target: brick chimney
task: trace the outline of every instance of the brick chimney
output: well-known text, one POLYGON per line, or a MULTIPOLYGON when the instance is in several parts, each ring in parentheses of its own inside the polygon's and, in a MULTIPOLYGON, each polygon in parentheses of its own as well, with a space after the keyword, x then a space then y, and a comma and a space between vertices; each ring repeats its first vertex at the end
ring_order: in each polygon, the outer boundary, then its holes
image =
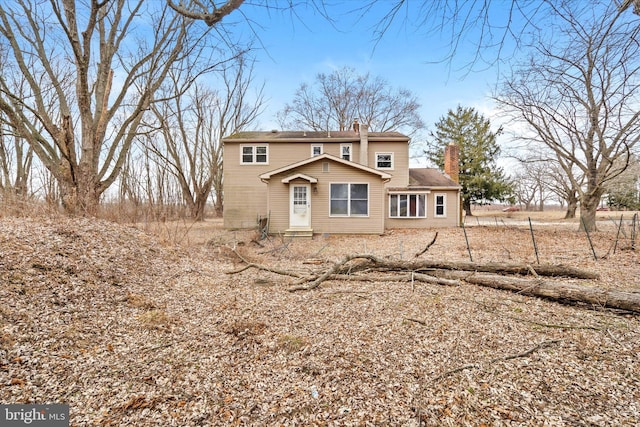
POLYGON ((368 166, 368 127, 365 123, 360 125, 358 125, 360 138, 360 146, 359 159, 359 163, 365 166, 368 166))
POLYGON ((353 124, 353 129, 355 133, 359 133, 360 126, 357 118, 355 118, 353 124))
POLYGON ((459 148, 457 144, 452 142, 445 147, 444 156, 444 171, 454 182, 459 183, 459 148))

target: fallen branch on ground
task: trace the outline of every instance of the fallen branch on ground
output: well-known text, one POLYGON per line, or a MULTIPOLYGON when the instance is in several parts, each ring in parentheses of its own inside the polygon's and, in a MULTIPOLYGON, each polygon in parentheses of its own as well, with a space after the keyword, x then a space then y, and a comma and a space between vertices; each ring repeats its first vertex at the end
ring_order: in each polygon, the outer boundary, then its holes
POLYGON ((435 242, 438 236, 438 232, 436 232, 433 238, 430 243, 428 243, 426 247, 421 251, 415 254, 414 257, 415 258, 416 258, 425 253, 435 242))

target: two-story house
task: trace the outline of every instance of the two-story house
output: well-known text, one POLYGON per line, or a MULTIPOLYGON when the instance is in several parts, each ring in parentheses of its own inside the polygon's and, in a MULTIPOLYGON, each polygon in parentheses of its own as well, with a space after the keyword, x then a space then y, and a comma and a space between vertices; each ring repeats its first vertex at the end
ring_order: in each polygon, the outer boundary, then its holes
POLYGON ((396 132, 368 132, 367 126, 355 122, 352 130, 336 132, 305 132, 301 131, 241 132, 224 138, 224 176, 224 228, 255 228, 258 218, 268 218, 268 232, 310 237, 315 233, 381 234, 388 228, 414 228, 459 226, 460 222, 460 187, 457 181, 457 146, 448 147, 445 154, 447 174, 433 168, 409 168, 409 137, 396 132))

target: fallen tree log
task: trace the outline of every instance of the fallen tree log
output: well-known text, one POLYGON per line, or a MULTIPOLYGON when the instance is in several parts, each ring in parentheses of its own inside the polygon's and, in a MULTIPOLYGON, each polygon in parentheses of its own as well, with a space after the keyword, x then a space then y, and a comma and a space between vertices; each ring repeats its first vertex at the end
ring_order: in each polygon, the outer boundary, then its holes
POLYGON ((572 304, 581 303, 601 308, 617 309, 636 313, 640 313, 640 293, 636 293, 598 288, 577 284, 539 279, 529 279, 479 273, 470 274, 463 272, 449 272, 445 275, 449 278, 456 278, 470 284, 515 292, 523 295, 539 297, 572 304))
POLYGON ((562 277, 585 279, 598 279, 598 274, 573 267, 562 265, 542 264, 538 265, 524 264, 511 264, 489 263, 483 264, 472 262, 453 262, 429 260, 403 261, 383 259, 370 255, 352 255, 345 258, 341 263, 340 273, 360 271, 369 268, 408 271, 419 271, 435 269, 469 271, 502 274, 511 274, 528 275, 534 272, 539 276, 562 277), (342 267, 342 266, 350 261, 357 259, 365 260, 355 265, 342 267))
POLYGON ((567 266, 545 265, 525 265, 481 264, 466 262, 410 261, 400 261, 381 259, 372 255, 349 255, 331 267, 319 273, 303 276, 297 273, 262 266, 243 259, 247 264, 245 268, 234 270, 227 274, 235 274, 251 267, 297 278, 287 290, 291 292, 314 289, 327 280, 364 280, 369 281, 374 280, 376 276, 356 274, 363 271, 394 272, 409 273, 393 276, 381 276, 378 280, 418 281, 447 286, 458 286, 463 283, 516 292, 523 295, 539 297, 565 303, 575 304, 579 303, 601 308, 616 309, 640 314, 640 293, 628 292, 598 288, 585 285, 543 279, 539 276, 556 276, 562 273, 566 276, 585 279, 598 278, 595 274, 567 266), (505 276, 504 273, 517 274, 530 274, 533 268, 534 278, 505 276), (503 273, 503 274, 487 273, 486 271, 503 273), (424 274, 425 270, 431 274, 424 274))

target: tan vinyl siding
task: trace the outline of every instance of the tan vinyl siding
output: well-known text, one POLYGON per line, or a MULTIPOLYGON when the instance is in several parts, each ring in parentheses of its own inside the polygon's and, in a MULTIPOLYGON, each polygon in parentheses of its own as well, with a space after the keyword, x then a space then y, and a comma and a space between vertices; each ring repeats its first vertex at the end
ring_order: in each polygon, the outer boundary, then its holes
POLYGON ((390 174, 393 176, 387 185, 387 187, 398 187, 407 186, 409 182, 409 158, 408 143, 396 142, 392 143, 384 142, 373 142, 369 141, 368 154, 368 166, 375 169, 376 167, 376 153, 393 153, 393 169, 381 169, 381 170, 390 174))
MULTIPOLYGON (((336 162, 330 161, 329 172, 322 172, 322 161, 303 166, 272 177, 268 188, 271 215, 270 222, 270 233, 283 233, 289 226, 289 185, 281 182, 283 178, 300 173, 310 176, 318 180, 318 184, 311 184, 311 226, 314 233, 328 233, 332 234, 343 233, 380 234, 384 232, 384 220, 383 203, 384 195, 383 180, 378 176, 342 165, 336 162), (369 215, 365 217, 331 217, 329 213, 330 209, 330 183, 369 183, 369 215)), ((306 181, 297 179, 291 182, 306 183, 306 181)))
POLYGON ((240 146, 236 144, 229 144, 224 146, 223 169, 224 192, 223 219, 225 228, 248 228, 255 227, 257 215, 267 215, 267 200, 266 185, 257 177, 262 173, 273 169, 271 145, 269 143, 269 164, 240 164, 240 146))
MULTIPOLYGON (((268 215, 266 185, 258 178, 260 174, 286 166, 311 157, 311 145, 322 143, 324 152, 340 157, 340 142, 310 140, 308 143, 302 142, 277 142, 269 141, 268 146, 268 164, 241 164, 241 146, 256 145, 266 145, 258 142, 254 143, 244 142, 235 143, 227 141, 224 147, 223 169, 224 195, 223 215, 225 228, 249 228, 255 226, 257 215, 268 215)), ((352 142, 352 158, 357 158, 360 143, 352 142)))

